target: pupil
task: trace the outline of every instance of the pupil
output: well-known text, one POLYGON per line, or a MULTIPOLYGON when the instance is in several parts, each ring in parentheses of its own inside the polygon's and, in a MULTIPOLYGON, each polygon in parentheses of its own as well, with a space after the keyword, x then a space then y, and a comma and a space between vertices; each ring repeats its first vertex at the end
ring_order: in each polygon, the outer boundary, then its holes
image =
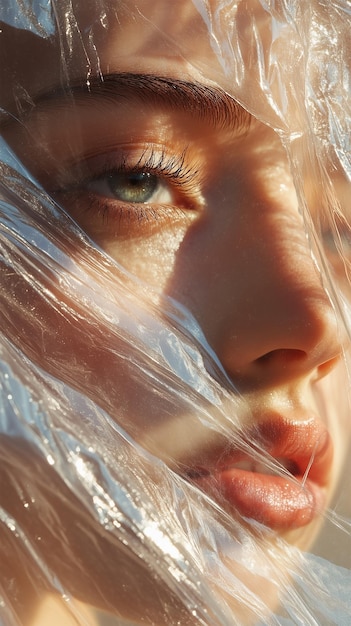
POLYGON ((158 185, 158 177, 148 172, 133 172, 131 173, 121 172, 109 174, 108 184, 111 192, 117 199, 128 202, 135 203, 145 203, 149 201, 156 190, 158 185))

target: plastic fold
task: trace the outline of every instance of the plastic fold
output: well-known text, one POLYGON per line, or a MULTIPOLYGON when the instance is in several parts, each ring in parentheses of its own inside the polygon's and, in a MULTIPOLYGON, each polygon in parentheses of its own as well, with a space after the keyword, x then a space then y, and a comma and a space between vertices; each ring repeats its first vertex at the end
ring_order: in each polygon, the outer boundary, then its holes
POLYGON ((0 282, 0 626, 104 626, 138 624, 161 626, 331 626, 351 623, 350 380, 350 102, 350 3, 346 0, 3 0, 0 9, 0 282))

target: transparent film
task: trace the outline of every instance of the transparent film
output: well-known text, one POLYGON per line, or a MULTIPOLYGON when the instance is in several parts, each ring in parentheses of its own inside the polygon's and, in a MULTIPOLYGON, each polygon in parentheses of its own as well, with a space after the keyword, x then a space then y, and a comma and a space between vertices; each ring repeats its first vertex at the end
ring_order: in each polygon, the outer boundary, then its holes
POLYGON ((350 206, 350 2, 344 0, 3 0, 0 9, 0 243, 1 247, 0 442, 0 626, 231 626, 346 625, 351 622, 350 380, 351 260, 350 206))

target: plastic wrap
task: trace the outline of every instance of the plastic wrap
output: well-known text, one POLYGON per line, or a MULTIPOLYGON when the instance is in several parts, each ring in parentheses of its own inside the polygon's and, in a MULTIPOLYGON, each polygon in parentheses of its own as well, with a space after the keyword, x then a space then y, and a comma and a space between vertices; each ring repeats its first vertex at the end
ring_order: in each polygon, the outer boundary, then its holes
POLYGON ((6 626, 153 624, 157 626, 345 625, 351 622, 350 381, 349 370, 350 272, 350 5, 348 0, 40 0, 2 0, 0 11, 1 392, 0 430, 0 624, 6 626))

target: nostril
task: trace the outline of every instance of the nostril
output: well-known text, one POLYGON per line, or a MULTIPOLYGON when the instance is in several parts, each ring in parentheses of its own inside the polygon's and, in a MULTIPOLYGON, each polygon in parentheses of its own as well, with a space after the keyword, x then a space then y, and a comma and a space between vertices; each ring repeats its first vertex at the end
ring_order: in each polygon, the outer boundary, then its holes
POLYGON ((305 362, 308 357, 306 352, 302 350, 294 349, 282 349, 284 348, 270 351, 261 356, 256 359, 257 364, 267 365, 278 363, 282 367, 290 366, 293 364, 301 364, 305 362))
POLYGON ((337 356, 335 357, 330 359, 318 366, 316 378, 316 380, 318 380, 322 378, 328 374, 337 364, 341 359, 341 356, 337 356))
POLYGON ((298 378, 315 370, 313 363, 309 363, 310 358, 307 352, 297 349, 276 349, 265 353, 255 359, 240 366, 231 364, 230 370, 230 375, 235 384, 239 385, 241 390, 264 385, 278 385, 294 379, 298 378))
POLYGON ((310 355, 306 352, 302 350, 290 348, 282 348, 269 351, 252 361, 251 365, 242 370, 237 372, 238 379, 238 383, 244 384, 244 380, 250 385, 279 385, 306 375, 311 375, 316 369, 312 362, 310 362, 310 355))

